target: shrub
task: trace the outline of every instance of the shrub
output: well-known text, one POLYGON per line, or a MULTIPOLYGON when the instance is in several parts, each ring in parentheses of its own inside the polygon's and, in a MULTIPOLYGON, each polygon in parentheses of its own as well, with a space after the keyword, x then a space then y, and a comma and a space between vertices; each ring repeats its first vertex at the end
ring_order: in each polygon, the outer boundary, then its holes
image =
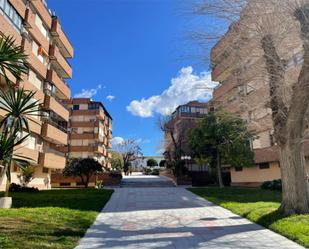
POLYGON ((152 171, 149 167, 145 167, 144 170, 144 174, 146 175, 150 175, 152 171))
POLYGON ((262 189, 275 190, 277 190, 281 191, 282 189, 282 183, 281 179, 279 179, 277 180, 269 181, 265 181, 261 186, 262 189))
POLYGON ((9 191, 12 192, 36 192, 40 191, 37 189, 39 188, 31 187, 22 186, 18 184, 12 183, 10 186, 9 191))
POLYGON ((159 169, 152 169, 151 174, 152 175, 159 175, 159 169))
POLYGON ((110 171, 109 174, 109 176, 113 178, 117 178, 122 179, 122 175, 121 172, 117 171, 110 171))

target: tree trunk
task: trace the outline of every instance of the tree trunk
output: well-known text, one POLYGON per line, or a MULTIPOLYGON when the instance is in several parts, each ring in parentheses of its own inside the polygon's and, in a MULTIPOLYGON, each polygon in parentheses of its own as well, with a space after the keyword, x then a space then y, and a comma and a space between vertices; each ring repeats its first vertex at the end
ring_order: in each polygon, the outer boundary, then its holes
POLYGON ((9 197, 9 190, 11 183, 11 160, 10 160, 7 166, 6 171, 6 178, 7 176, 6 183, 5 192, 4 197, 9 197))
POLYGON ((305 157, 302 148, 302 144, 299 142, 295 143, 288 143, 280 149, 281 174, 282 180, 282 197, 281 210, 285 213, 290 215, 295 213, 300 214, 309 213, 309 197, 308 180, 308 176, 306 170, 306 166, 305 157))
POLYGON ((220 154, 221 153, 217 152, 217 171, 218 183, 220 188, 224 188, 224 186, 222 178, 221 165, 221 161, 220 154))
POLYGON ((304 136, 307 109, 309 104, 309 73, 309 49, 308 42, 304 41, 304 60, 302 69, 297 82, 294 86, 289 108, 285 105, 282 87, 287 84, 284 77, 285 69, 283 64, 277 52, 277 49, 271 36, 267 36, 262 39, 262 45, 265 55, 266 67, 269 74, 270 92, 272 115, 274 127, 274 135, 279 146, 282 184, 283 191, 282 196, 281 210, 287 214, 295 214, 293 213, 303 214, 309 212, 309 196, 308 179, 306 171, 306 164, 304 154, 302 150, 302 140, 304 136))

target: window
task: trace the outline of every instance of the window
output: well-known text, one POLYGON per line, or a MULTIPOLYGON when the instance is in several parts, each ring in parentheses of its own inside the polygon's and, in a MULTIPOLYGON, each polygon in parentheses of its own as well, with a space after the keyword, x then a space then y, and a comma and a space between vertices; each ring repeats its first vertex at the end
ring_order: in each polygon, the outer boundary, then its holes
POLYGON ((235 167, 235 171, 238 172, 239 172, 243 171, 243 167, 235 167))
POLYGON ((46 37, 48 41, 49 39, 49 34, 47 28, 45 28, 45 27, 42 20, 39 16, 39 15, 36 14, 35 17, 35 23, 36 25, 44 36, 45 37, 46 37))
POLYGON ((28 79, 30 83, 34 85, 37 89, 42 89, 42 84, 43 84, 41 79, 31 70, 29 70, 29 72, 28 79))
POLYGON ((79 110, 79 105, 73 105, 73 110, 79 110))
POLYGON ((98 110, 100 106, 98 103, 91 103, 88 105, 88 109, 91 110, 98 110))
POLYGON ((21 32, 22 26, 22 18, 14 8, 8 1, 9 0, 0 0, 0 6, 1 14, 5 16, 8 20, 18 32, 21 32))
POLYGON ((45 167, 43 167, 42 172, 48 174, 49 173, 49 169, 45 167))
POLYGON ((259 169, 269 169, 270 167, 269 163, 263 163, 259 164, 259 169))
POLYGON ((188 106, 181 106, 181 107, 180 111, 184 113, 190 113, 190 107, 188 106))

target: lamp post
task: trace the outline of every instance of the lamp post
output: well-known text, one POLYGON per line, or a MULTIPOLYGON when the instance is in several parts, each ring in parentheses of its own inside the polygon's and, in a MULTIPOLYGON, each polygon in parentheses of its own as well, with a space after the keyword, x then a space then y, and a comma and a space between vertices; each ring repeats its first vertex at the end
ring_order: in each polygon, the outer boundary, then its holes
MULTIPOLYGON (((188 169, 188 161, 192 159, 191 156, 184 155, 186 156, 181 156, 181 160, 185 160, 185 164, 188 169)), ((190 170, 192 171, 192 167, 190 170)))

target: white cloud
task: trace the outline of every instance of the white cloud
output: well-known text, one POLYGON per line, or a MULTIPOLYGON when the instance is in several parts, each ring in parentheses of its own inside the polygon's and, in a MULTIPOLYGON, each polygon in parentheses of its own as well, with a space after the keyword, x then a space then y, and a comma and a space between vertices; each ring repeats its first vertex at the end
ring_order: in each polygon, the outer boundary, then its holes
POLYGON ((105 98, 110 101, 110 102, 115 99, 115 96, 111 95, 109 95, 105 98))
POLYGON ((124 138, 120 137, 115 137, 111 139, 111 142, 113 146, 115 146, 121 144, 125 141, 124 138))
POLYGON ((181 69, 177 77, 171 80, 171 84, 168 89, 164 90, 161 95, 155 95, 148 98, 143 98, 140 100, 133 100, 126 109, 134 115, 145 118, 152 117, 154 113, 158 113, 164 115, 168 115, 172 113, 175 109, 178 106, 194 100, 207 101, 211 98, 212 94, 212 90, 217 84, 211 81, 211 74, 208 72, 203 72, 199 74, 194 74, 192 66, 188 66, 181 69))
POLYGON ((81 92, 74 95, 75 98, 91 98, 97 94, 100 89, 102 89, 102 85, 100 83, 96 88, 88 89, 82 89, 82 91, 81 92))
POLYGON ((144 139, 140 138, 136 140, 136 143, 141 144, 148 144, 152 141, 149 139, 144 139))

